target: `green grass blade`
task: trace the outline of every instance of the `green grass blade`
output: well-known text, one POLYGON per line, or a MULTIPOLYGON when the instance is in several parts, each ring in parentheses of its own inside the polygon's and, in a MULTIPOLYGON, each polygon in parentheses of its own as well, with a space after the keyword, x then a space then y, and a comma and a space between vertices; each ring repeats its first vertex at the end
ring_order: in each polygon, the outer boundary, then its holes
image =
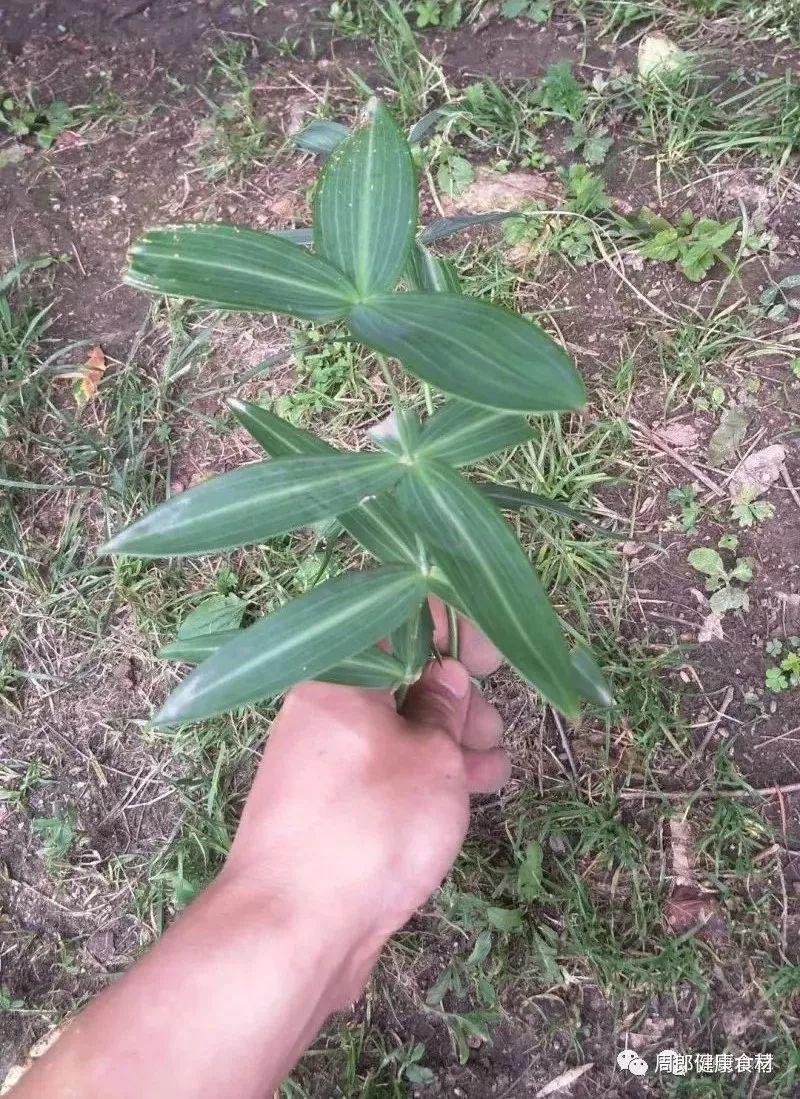
MULTIPOLYGON (((412 528, 391 496, 385 494, 364 501, 351 510, 339 516, 339 521, 353 538, 383 563, 405 563, 416 565, 419 559, 417 541, 412 528)), ((294 455, 337 454, 336 450, 324 441, 294 426, 267 410, 254 404, 235 399, 228 402, 239 420, 267 453, 276 458, 294 455)))
POLYGON ((341 272, 317 256, 278 235, 228 225, 196 223, 148 230, 131 248, 126 282, 145 291, 201 301, 219 309, 250 312, 277 312, 315 321, 332 321, 344 317, 357 294, 354 288, 341 272))
POLYGON ((320 456, 286 458, 247 466, 211 479, 163 503, 117 535, 104 547, 105 551, 147 557, 162 557, 202 554, 255 543, 350 509, 364 498, 389 489, 404 469, 387 454, 335 454, 320 456))
POLYGON ((346 573, 311 590, 252 625, 197 667, 171 694, 154 720, 159 725, 172 725, 201 719, 279 694, 301 680, 318 677, 347 658, 361 652, 397 627, 426 594, 426 577, 408 566, 388 566, 361 573, 346 573))
POLYGON ((363 295, 393 288, 405 266, 417 223, 418 200, 416 175, 408 145, 385 107, 373 100, 370 120, 337 146, 323 169, 314 195, 314 241, 319 255, 343 272, 363 295))
MULTIPOLYGON (((315 677, 322 681, 360 687, 392 689, 404 681, 405 673, 403 664, 391 654, 372 646, 361 653, 343 660, 328 670, 315 677)), ((198 664, 213 655, 229 642, 239 637, 244 631, 240 629, 231 629, 185 639, 179 639, 161 649, 158 654, 159 658, 193 664, 198 664)))
POLYGON ((432 589, 445 598, 454 590, 459 604, 523 677, 533 684, 548 701, 571 717, 578 711, 578 693, 569 655, 557 617, 527 557, 510 528, 486 498, 447 466, 422 462, 399 484, 398 499, 418 526, 437 566, 431 579, 432 589), (440 571, 446 583, 439 585, 435 572, 440 571))
POLYGON ((450 293, 378 294, 354 307, 348 319, 354 336, 363 343, 400 360, 408 371, 443 391, 482 406, 520 412, 575 410, 585 403, 585 387, 571 360, 539 327, 524 318, 489 303, 450 293))
POLYGON ((424 424, 416 453, 419 458, 440 461, 453 466, 468 465, 492 454, 534 439, 540 433, 519 414, 489 410, 451 397, 424 424))

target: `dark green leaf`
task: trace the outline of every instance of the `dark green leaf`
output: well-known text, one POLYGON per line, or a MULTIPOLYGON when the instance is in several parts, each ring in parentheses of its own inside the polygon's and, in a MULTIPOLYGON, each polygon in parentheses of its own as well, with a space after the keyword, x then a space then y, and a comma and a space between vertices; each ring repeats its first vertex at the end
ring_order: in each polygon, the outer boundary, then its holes
MULTIPOLYGON (((392 689, 404 681, 405 673, 403 665, 392 655, 372 646, 360 654, 345 659, 314 678, 326 682, 371 688, 392 689)), ((158 654, 159 658, 194 664, 200 663, 217 652, 225 645, 245 632, 239 628, 222 631, 178 640, 162 648, 158 654)))
POLYGON ((539 433, 520 414, 492 411, 451 397, 424 423, 417 453, 420 458, 432 459, 456 466, 471 464, 496 452, 521 444, 537 437, 539 433))
POLYGON ((373 100, 370 120, 337 146, 321 174, 314 196, 314 241, 319 254, 351 279, 361 295, 394 288, 405 265, 417 223, 417 182, 409 147, 385 107, 373 100))
POLYGON ((459 293, 461 289, 458 276, 454 267, 449 261, 435 256, 423 245, 416 240, 411 249, 407 265, 403 276, 406 286, 412 291, 450 292, 459 293))
POLYGON ((475 482, 475 486, 489 498, 495 506, 508 510, 520 510, 527 507, 548 511, 591 528, 600 535, 609 539, 622 542, 627 540, 627 536, 608 530, 589 518, 584 512, 546 496, 513 487, 484 482, 475 482))
POLYGON ((430 244, 477 225, 496 223, 510 217, 519 216, 519 212, 515 211, 502 212, 497 211, 480 214, 466 215, 438 218, 422 229, 418 239, 423 244, 430 244))
POLYGON ((277 235, 229 225, 197 223, 149 230, 130 250, 127 282, 142 290, 201 301, 221 309, 250 312, 277 312, 315 321, 331 321, 344 317, 358 293, 342 273, 319 257, 277 235))
POLYGON ((526 555, 506 522, 482 494, 445 465, 419 462, 398 486, 398 500, 415 522, 431 552, 436 567, 431 576, 431 588, 448 602, 455 592, 457 609, 463 609, 525 679, 532 683, 548 701, 572 717, 578 710, 578 695, 569 655, 557 618, 526 555))
POLYGON ((237 398, 230 398, 227 403, 239 421, 267 454, 274 458, 280 458, 296 456, 309 456, 337 453, 334 448, 323 440, 297 427, 263 407, 237 398))
POLYGON ((397 627, 426 594, 426 578, 409 566, 386 566, 371 571, 344 574, 313 589, 250 626, 194 670, 172 693, 155 719, 158 724, 171 725, 207 717, 279 694, 298 681, 320 676, 349 657, 363 651, 397 627))
POLYGON ((348 128, 342 124, 331 120, 317 119, 312 121, 301 130, 292 135, 293 144, 298 148, 318 155, 327 156, 351 133, 348 128))
POLYGON ((408 134, 408 144, 415 145, 422 141, 438 122, 440 118, 459 113, 462 103, 458 101, 431 110, 421 117, 411 128, 408 134))
MULTIPOLYGON (((383 495, 365 501, 338 518, 349 534, 366 549, 384 563, 418 563, 419 554, 413 530, 391 496, 383 495)), ((329 444, 306 432, 293 426, 267 410, 251 403, 232 399, 229 403, 236 416, 267 453, 275 457, 337 453, 329 444)))
POLYGON ((163 503, 117 535, 104 547, 105 551, 151 557, 201 554, 259 542, 351 508, 360 500, 390 488, 404 468, 386 454, 333 454, 316 457, 291 457, 247 466, 211 479, 163 503))
POLYGON ((487 407, 525 412, 579 409, 585 401, 585 390, 581 379, 570 359, 540 328, 518 315, 491 304, 452 293, 410 293, 402 294, 377 294, 354 307, 349 318, 354 337, 383 353, 399 359, 407 370, 443 391, 487 407))
POLYGON ((416 675, 431 657, 434 624, 427 600, 425 600, 412 613, 391 635, 392 651, 409 677, 416 675))

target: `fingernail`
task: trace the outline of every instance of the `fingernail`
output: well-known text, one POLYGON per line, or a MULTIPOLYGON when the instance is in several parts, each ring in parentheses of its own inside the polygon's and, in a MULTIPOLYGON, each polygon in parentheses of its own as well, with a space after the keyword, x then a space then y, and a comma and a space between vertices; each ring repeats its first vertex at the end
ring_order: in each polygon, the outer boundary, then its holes
POLYGON ((432 665, 431 675, 435 682, 456 698, 461 699, 466 696, 470 688, 470 678, 466 667, 454 659, 447 659, 440 663, 432 665))

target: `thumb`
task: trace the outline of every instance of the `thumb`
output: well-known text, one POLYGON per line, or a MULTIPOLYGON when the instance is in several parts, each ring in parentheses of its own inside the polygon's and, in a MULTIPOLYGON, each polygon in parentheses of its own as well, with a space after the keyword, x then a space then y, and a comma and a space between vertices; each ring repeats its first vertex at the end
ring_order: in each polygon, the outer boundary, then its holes
POLYGON ((455 659, 446 658, 440 662, 434 661, 427 665, 421 677, 408 691, 403 712, 406 718, 419 724, 441 728, 460 745, 467 717, 471 688, 471 682, 467 669, 455 659))

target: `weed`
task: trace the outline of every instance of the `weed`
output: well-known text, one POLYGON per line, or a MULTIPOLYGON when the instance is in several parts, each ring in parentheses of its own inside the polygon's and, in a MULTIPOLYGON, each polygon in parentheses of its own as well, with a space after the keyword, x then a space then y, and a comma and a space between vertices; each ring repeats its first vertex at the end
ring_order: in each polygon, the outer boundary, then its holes
POLYGON ((667 497, 670 502, 678 504, 680 509, 680 529, 685 533, 690 533, 696 530, 701 511, 701 507, 698 497, 698 484, 692 484, 685 486, 672 488, 667 492, 667 497))
POLYGON ((749 596, 745 587, 753 579, 752 562, 749 558, 737 558, 730 569, 726 568, 722 558, 716 550, 709 547, 699 547, 689 552, 688 561, 691 566, 706 577, 706 590, 712 593, 709 602, 712 612, 722 614, 734 610, 749 610, 749 596))
POLYGON ((737 521, 740 528, 747 529, 773 518, 775 509, 773 505, 769 502, 756 499, 754 489, 746 486, 737 494, 731 508, 731 517, 737 521))
POLYGON ((246 45, 237 40, 226 40, 217 52, 212 53, 212 74, 224 83, 223 99, 219 104, 202 91, 200 92, 211 110, 209 125, 210 132, 197 149, 197 159, 209 179, 218 179, 229 174, 242 173, 269 150, 271 137, 267 120, 260 114, 255 102, 254 85, 247 72, 248 53, 246 45))

